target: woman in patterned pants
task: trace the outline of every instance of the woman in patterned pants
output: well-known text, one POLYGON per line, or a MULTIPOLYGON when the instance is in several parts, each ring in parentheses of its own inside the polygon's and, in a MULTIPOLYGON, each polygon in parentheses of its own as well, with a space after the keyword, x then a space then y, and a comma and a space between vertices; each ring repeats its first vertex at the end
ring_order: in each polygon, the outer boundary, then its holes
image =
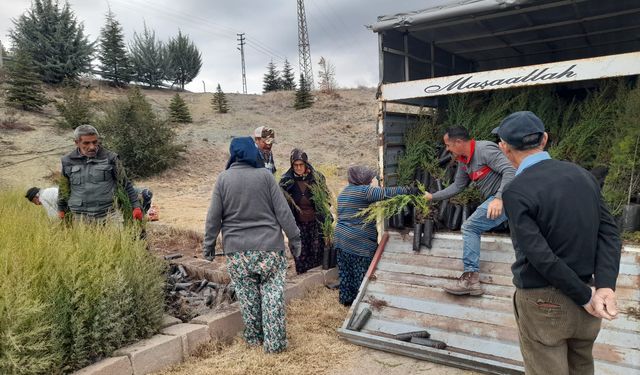
POLYGON ((282 230, 287 234, 292 254, 299 257, 301 247, 299 231, 294 218, 278 185, 269 171, 265 168, 256 146, 250 137, 239 137, 232 140, 230 148, 231 156, 226 169, 218 176, 208 212, 205 229, 204 250, 205 258, 211 259, 215 253, 216 238, 221 232, 224 252, 227 256, 227 267, 238 298, 245 327, 244 336, 249 345, 262 345, 266 353, 278 353, 287 347, 285 323, 284 287, 287 262, 284 254, 285 248, 282 230))

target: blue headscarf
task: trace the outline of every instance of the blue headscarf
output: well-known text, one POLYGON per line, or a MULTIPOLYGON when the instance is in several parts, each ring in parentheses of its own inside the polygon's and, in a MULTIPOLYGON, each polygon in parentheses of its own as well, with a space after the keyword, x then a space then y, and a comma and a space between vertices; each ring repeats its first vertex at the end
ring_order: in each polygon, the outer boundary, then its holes
POLYGON ((250 165, 255 168, 265 168, 264 162, 254 141, 251 137, 236 137, 232 139, 230 146, 230 156, 225 169, 229 169, 232 164, 236 162, 244 163, 250 165))

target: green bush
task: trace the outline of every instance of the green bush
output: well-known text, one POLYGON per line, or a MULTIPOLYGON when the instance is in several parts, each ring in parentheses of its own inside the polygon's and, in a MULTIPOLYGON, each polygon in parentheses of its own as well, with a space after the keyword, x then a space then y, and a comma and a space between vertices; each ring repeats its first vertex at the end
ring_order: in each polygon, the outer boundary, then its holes
POLYGON ((68 227, 50 222, 42 208, 31 205, 17 192, 1 192, 0 200, 0 374, 51 374, 68 373, 109 355, 113 350, 153 334, 158 330, 163 311, 164 266, 161 261, 148 254, 144 243, 131 231, 114 228, 79 225, 68 227))
POLYGON ((81 91, 77 84, 68 83, 63 90, 62 101, 56 101, 55 106, 61 117, 56 122, 57 126, 63 129, 75 129, 77 126, 85 124, 92 124, 92 117, 91 104, 87 93, 81 91))
POLYGON ((105 111, 105 115, 98 123, 98 128, 102 134, 107 148, 118 153, 130 177, 146 177, 161 172, 174 165, 179 159, 180 153, 184 151, 184 146, 175 143, 176 135, 167 120, 157 118, 155 113, 148 101, 138 88, 134 88, 129 91, 126 100, 115 101, 113 105, 105 111))

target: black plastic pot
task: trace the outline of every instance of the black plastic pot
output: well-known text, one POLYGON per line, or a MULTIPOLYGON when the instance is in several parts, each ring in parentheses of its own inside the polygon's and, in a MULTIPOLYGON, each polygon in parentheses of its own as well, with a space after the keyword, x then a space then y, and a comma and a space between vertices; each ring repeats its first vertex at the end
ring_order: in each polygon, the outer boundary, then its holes
POLYGON ((330 261, 331 249, 334 247, 326 246, 326 244, 323 251, 322 264, 322 269, 325 270, 329 269, 330 267, 330 261))
POLYGON ((414 226, 413 248, 413 251, 418 252, 420 249, 421 239, 422 241, 423 224, 421 223, 416 223, 414 226))
POLYGON ((640 230, 640 204, 629 204, 623 206, 622 210, 621 221, 621 226, 623 231, 632 232, 640 230))
POLYGON ((451 230, 457 230, 460 228, 462 216, 462 206, 458 205, 453 205, 450 211, 449 219, 447 225, 447 227, 451 230))
POLYGON ((424 224, 422 238, 421 240, 421 244, 425 246, 426 248, 431 249, 431 245, 433 236, 434 224, 433 220, 427 220, 424 224))
POLYGON ((372 313, 370 309, 366 307, 357 315, 357 316, 349 327, 346 327, 349 329, 355 331, 360 331, 364 326, 370 317, 372 313))
POLYGON ((334 248, 336 247, 331 246, 330 251, 329 268, 333 268, 336 267, 337 263, 337 250, 334 248))

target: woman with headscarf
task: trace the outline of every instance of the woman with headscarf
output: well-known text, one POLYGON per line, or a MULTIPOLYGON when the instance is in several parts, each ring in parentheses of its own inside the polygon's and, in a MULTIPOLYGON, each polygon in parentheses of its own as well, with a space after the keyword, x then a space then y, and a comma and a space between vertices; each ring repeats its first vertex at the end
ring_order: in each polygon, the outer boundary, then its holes
POLYGON ((322 224, 326 218, 320 205, 329 203, 321 202, 319 197, 314 197, 312 186, 317 186, 325 191, 327 197, 330 196, 324 176, 320 172, 316 171, 308 161, 308 156, 303 150, 295 148, 291 151, 290 158, 291 167, 281 178, 279 185, 289 197, 289 203, 301 235, 302 248, 300 256, 294 257, 296 270, 298 274, 304 273, 308 270, 321 264, 325 245, 322 230, 322 224))
POLYGON ((287 234, 292 255, 300 255, 300 235, 293 216, 281 191, 270 172, 266 169, 254 141, 249 137, 232 138, 230 149, 230 158, 225 170, 217 178, 207 216, 204 243, 204 256, 211 260, 215 254, 216 237, 222 231, 223 249, 227 259, 227 269, 235 288, 245 326, 244 337, 249 345, 262 345, 266 353, 278 353, 286 348, 284 287, 287 264, 282 229, 287 234))
POLYGON ((416 193, 417 189, 409 187, 389 187, 385 188, 369 186, 376 174, 373 169, 363 166, 353 166, 348 169, 348 180, 349 184, 337 197, 337 223, 335 231, 335 244, 337 251, 337 260, 340 280, 339 293, 339 303, 348 306, 355 300, 361 283, 367 271, 377 247, 377 234, 376 223, 365 223, 361 217, 356 217, 360 210, 367 208, 371 203, 398 195, 416 193))

